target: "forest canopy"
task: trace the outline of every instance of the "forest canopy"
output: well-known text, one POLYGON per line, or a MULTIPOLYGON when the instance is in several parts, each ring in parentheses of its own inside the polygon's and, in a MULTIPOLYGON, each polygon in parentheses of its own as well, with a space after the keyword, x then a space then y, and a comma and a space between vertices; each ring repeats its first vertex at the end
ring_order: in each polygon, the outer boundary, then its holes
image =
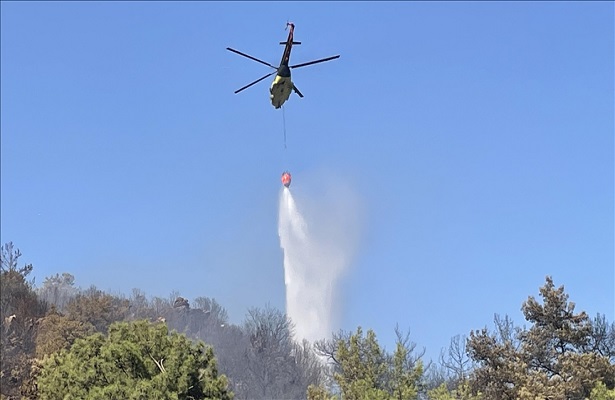
POLYGON ((148 297, 138 288, 126 296, 113 295, 93 287, 76 288, 74 276, 65 272, 47 277, 38 287, 30 277, 34 266, 20 263, 21 253, 10 242, 2 246, 0 270, 0 301, 2 317, 0 395, 2 399, 72 398, 79 399, 117 398, 128 399, 155 398, 176 399, 428 399, 432 400, 581 399, 600 400, 615 399, 615 324, 601 314, 591 317, 570 301, 563 285, 557 286, 549 275, 535 296, 531 295, 520 304, 525 320, 522 328, 508 317, 494 314, 493 329, 483 328, 453 337, 436 362, 424 360, 425 351, 412 341, 410 334, 395 327, 396 347, 391 353, 380 345, 375 331, 359 326, 355 330, 334 332, 329 339, 297 343, 293 338, 293 323, 285 313, 269 306, 247 310, 244 323, 232 324, 224 307, 212 298, 202 296, 189 300, 173 292, 168 298, 148 297))

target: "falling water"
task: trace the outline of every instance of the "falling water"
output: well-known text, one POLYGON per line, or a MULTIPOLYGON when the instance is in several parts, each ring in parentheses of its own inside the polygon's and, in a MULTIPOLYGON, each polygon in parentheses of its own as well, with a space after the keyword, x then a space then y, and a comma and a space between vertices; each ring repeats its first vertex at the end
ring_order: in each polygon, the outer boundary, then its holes
MULTIPOLYGON (((318 210, 309 214, 310 218, 306 218, 295 201, 289 188, 283 188, 280 194, 279 207, 279 230, 280 244, 284 252, 284 267, 286 291, 286 312, 295 326, 295 339, 300 341, 306 339, 311 342, 325 338, 329 338, 337 323, 336 318, 340 298, 337 285, 342 274, 349 264, 351 255, 354 251, 354 240, 347 240, 356 236, 356 230, 343 220, 344 213, 336 210, 334 204, 330 207, 322 207, 318 210)), ((355 209, 351 207, 344 210, 355 209)))

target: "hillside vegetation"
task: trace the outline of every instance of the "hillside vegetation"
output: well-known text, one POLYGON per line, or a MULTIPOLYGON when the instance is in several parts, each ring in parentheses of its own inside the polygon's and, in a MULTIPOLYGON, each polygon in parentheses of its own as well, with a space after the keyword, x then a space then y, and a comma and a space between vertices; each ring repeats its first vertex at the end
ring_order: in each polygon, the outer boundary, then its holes
POLYGON ((556 286, 550 276, 546 278, 537 298, 531 295, 521 304, 526 323, 522 329, 506 316, 495 315, 493 329, 482 329, 454 337, 437 362, 426 362, 409 335, 396 327, 397 345, 392 353, 379 345, 375 331, 358 326, 354 331, 334 333, 331 338, 314 343, 293 341, 293 324, 282 311, 269 307, 248 309, 242 324, 230 323, 226 309, 214 299, 204 296, 189 300, 173 292, 168 298, 148 297, 138 289, 126 296, 112 295, 94 287, 76 288, 73 275, 62 273, 47 277, 39 287, 29 278, 33 265, 20 265, 21 254, 10 242, 1 247, 0 298, 2 316, 0 395, 2 399, 339 399, 505 400, 509 399, 600 400, 615 399, 615 325, 600 314, 592 318, 569 301, 563 286, 556 286))

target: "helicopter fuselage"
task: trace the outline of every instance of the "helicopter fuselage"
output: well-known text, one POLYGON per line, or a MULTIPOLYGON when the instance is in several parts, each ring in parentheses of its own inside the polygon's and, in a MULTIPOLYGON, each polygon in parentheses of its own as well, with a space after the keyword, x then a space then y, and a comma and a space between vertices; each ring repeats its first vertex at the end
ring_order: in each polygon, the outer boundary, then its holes
POLYGON ((278 109, 288 100, 293 90, 293 84, 290 77, 283 77, 277 74, 270 88, 270 99, 273 106, 278 109))
POLYGON ((282 63, 278 69, 278 72, 273 81, 270 88, 270 99, 272 104, 274 108, 279 109, 289 98, 293 90, 293 84, 291 78, 290 68, 288 67, 287 63, 282 63))
POLYGON ((288 65, 289 64, 292 47, 294 43, 294 24, 288 22, 286 27, 290 27, 288 36, 286 42, 279 43, 285 45, 284 50, 277 73, 270 87, 270 100, 275 109, 279 109, 289 98, 293 90, 293 86, 290 69, 288 65))

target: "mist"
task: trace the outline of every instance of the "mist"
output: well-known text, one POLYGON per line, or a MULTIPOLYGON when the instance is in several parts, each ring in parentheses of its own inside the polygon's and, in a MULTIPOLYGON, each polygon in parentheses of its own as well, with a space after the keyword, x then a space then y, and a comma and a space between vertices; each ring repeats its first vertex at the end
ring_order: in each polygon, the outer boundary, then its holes
POLYGON ((284 268, 286 292, 286 313, 294 325, 295 340, 301 341, 305 339, 311 342, 331 337, 332 332, 338 330, 343 297, 339 285, 341 280, 350 269, 360 240, 361 210, 357 195, 348 187, 335 182, 319 181, 321 187, 302 185, 300 190, 296 192, 288 188, 282 188, 279 198, 279 231, 280 245, 284 253, 284 268))

